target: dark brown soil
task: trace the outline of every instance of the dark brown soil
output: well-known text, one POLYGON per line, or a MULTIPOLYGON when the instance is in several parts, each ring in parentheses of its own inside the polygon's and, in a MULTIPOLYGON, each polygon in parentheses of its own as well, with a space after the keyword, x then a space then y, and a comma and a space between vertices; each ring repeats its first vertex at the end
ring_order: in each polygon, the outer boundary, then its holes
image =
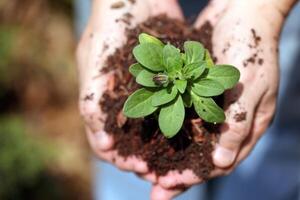
POLYGON ((254 64, 263 65, 264 61, 261 57, 260 59, 258 54, 262 51, 259 47, 261 41, 261 37, 257 35, 256 31, 255 31, 252 27, 251 32, 253 39, 253 43, 247 45, 250 49, 254 49, 255 53, 253 54, 243 62, 243 66, 246 67, 250 64, 254 64))
POLYGON ((116 143, 115 146, 121 156, 127 157, 133 155, 141 158, 147 162, 149 169, 159 175, 166 175, 169 170, 178 170, 181 172, 186 169, 191 169, 197 177, 207 179, 209 174, 214 167, 211 156, 218 128, 211 124, 203 123, 192 109, 186 110, 186 118, 182 130, 173 139, 166 139, 159 130, 157 122, 152 115, 143 119, 127 119, 122 113, 122 108, 125 101, 129 95, 139 87, 135 82, 134 78, 128 73, 128 67, 135 62, 132 53, 132 49, 137 43, 137 37, 139 33, 146 32, 159 38, 166 43, 170 42, 181 49, 185 40, 194 40, 201 41, 211 52, 212 48, 211 39, 212 27, 208 22, 199 30, 192 29, 186 24, 177 20, 170 19, 163 15, 153 18, 131 30, 127 30, 128 42, 121 48, 117 49, 114 55, 109 57, 102 72, 106 73, 114 71, 114 77, 110 82, 110 89, 106 91, 100 102, 102 109, 108 115, 105 126, 105 131, 113 135, 116 143))
POLYGON ((240 122, 246 120, 247 116, 247 112, 239 112, 241 113, 236 113, 234 116, 234 118, 236 122, 240 122))
POLYGON ((252 34, 254 39, 255 46, 253 47, 258 47, 259 44, 261 40, 261 37, 257 35, 256 31, 252 28, 251 31, 252 34))
POLYGON ((117 1, 119 2, 116 2, 111 5, 111 9, 119 9, 124 7, 125 5, 125 3, 121 1, 117 1))

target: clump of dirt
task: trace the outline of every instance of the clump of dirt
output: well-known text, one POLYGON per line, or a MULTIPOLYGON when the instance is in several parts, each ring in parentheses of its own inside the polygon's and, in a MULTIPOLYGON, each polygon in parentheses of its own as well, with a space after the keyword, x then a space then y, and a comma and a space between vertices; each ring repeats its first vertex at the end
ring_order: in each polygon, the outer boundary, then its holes
POLYGON ((116 2, 111 5, 111 9, 119 9, 124 7, 125 5, 125 3, 121 1, 117 1, 119 2, 116 2))
POLYGON ((115 140, 115 148, 121 156, 126 157, 134 155, 144 160, 148 165, 149 169, 159 175, 165 175, 171 170, 178 170, 181 172, 186 169, 190 169, 200 178, 207 179, 209 174, 214 167, 212 160, 211 155, 218 130, 218 126, 203 122, 197 115, 193 109, 186 109, 186 117, 183 128, 174 138, 170 139, 165 138, 159 129, 157 121, 154 116, 150 116, 143 119, 130 119, 125 117, 122 112, 123 105, 128 96, 139 87, 129 72, 128 69, 130 65, 136 62, 133 57, 132 50, 138 43, 137 38, 140 33, 145 32, 150 34, 160 39, 165 43, 169 42, 182 49, 183 43, 187 40, 192 40, 201 41, 208 50, 212 51, 212 47, 211 38, 213 29, 210 23, 206 23, 198 30, 192 28, 184 22, 168 18, 164 14, 156 17, 148 19, 145 23, 140 24, 133 29, 128 29, 126 33, 128 38, 127 43, 107 59, 106 66, 102 69, 102 73, 113 72, 114 75, 110 82, 111 89, 106 91, 100 102, 103 112, 107 113, 107 117, 104 130, 108 133, 113 135, 115 140))
POLYGON ((258 54, 262 51, 259 47, 261 40, 262 40, 260 36, 258 36, 258 35, 254 29, 252 27, 251 32, 253 39, 253 43, 248 45, 249 48, 254 50, 255 52, 248 58, 243 62, 243 66, 246 67, 250 64, 254 64, 263 65, 264 61, 261 57, 260 59, 258 54))
POLYGON ((239 112, 241 113, 236 113, 234 116, 234 118, 236 122, 240 122, 246 120, 247 116, 247 112, 239 112))

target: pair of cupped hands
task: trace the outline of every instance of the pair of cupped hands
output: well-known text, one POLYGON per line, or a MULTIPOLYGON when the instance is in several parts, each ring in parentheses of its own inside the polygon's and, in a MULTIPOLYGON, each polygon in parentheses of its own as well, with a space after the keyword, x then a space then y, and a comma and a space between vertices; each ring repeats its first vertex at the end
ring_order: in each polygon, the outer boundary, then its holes
MULTIPOLYGON (((235 65, 240 70, 241 74, 240 82, 236 87, 225 93, 226 122, 221 128, 221 134, 212 156, 215 167, 210 176, 211 178, 229 174, 241 161, 247 157, 268 126, 272 118, 275 108, 278 80, 277 45, 280 28, 271 23, 271 19, 282 17, 271 10, 270 6, 257 5, 249 1, 229 0, 213 0, 198 17, 194 25, 197 29, 208 20, 214 28, 212 37, 213 51, 218 63, 235 65), (236 119, 236 113, 246 113, 245 120, 241 121, 236 119)), ((176 0, 138 0, 133 4, 126 2, 124 7, 117 9, 111 9, 112 0, 95 0, 89 22, 80 42, 77 51, 80 85, 80 96, 79 103, 80 111, 84 119, 88 140, 95 154, 100 158, 115 165, 122 170, 134 172, 140 177, 152 182, 153 186, 151 196, 152 200, 168 200, 181 193, 189 187, 204 181, 195 176, 191 170, 185 170, 182 174, 172 170, 165 176, 159 177, 149 171, 145 162, 134 157, 124 159, 113 149, 114 141, 112 137, 103 131, 103 122, 106 116, 101 111, 99 104, 102 95, 109 86, 109 81, 111 74, 102 74, 101 70, 108 56, 114 53, 115 49, 125 44, 126 40, 125 35, 126 23, 115 21, 128 12, 132 15, 131 26, 145 21, 147 18, 161 14, 165 14, 172 18, 184 20, 183 14, 176 0)))

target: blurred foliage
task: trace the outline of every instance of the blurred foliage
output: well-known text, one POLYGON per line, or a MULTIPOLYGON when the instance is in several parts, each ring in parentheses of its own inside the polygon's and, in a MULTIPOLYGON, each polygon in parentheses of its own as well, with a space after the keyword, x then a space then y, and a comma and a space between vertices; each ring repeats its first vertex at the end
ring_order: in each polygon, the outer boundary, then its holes
POLYGON ((0 189, 0 199, 8 199, 12 198, 15 199, 22 196, 22 191, 31 187, 35 185, 39 176, 42 172, 46 166, 45 161, 49 159, 51 154, 51 149, 43 143, 30 137, 27 137, 25 131, 24 133, 25 125, 20 118, 14 117, 8 117, 0 119, 0 189))
POLYGON ((0 199, 23 199, 50 199, 68 199, 91 199, 89 152, 77 110, 77 85, 74 54, 76 43, 73 31, 73 0, 0 0, 0 199))
POLYGON ((66 175, 63 171, 59 170, 58 161, 59 154, 61 153, 60 149, 54 143, 43 137, 33 136, 28 137, 29 132, 33 130, 24 123, 24 119, 16 116, 7 116, 4 118, 0 118, 0 199, 7 200, 50 200, 81 199, 81 196, 88 200, 88 196, 76 182, 81 181, 78 177, 66 175))
POLYGON ((73 34, 71 4, 72 1, 46 0, 3 0, 7 2, 0 7, 0 55, 1 59, 0 64, 0 102, 5 95, 5 100, 8 104, 13 102, 14 106, 4 107, 7 109, 25 107, 30 110, 31 106, 40 108, 46 105, 50 105, 62 106, 68 102, 70 98, 76 98, 77 94, 73 52, 75 45, 75 40, 73 34), (11 102, 8 102, 8 97, 12 97, 11 102))

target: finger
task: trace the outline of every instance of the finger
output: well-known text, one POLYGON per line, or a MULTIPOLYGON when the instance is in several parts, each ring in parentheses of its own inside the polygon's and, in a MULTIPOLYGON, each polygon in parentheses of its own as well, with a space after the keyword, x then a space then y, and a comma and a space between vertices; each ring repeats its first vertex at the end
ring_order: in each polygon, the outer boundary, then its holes
POLYGON ((128 171, 132 171, 138 173, 146 173, 148 172, 148 168, 146 163, 143 161, 139 159, 134 156, 133 156, 126 158, 119 156, 117 156, 115 160, 115 164, 122 170, 128 171))
POLYGON ((111 151, 105 151, 103 147, 103 145, 107 147, 111 147, 113 143, 113 139, 107 135, 104 136, 108 138, 106 139, 101 138, 100 140, 95 139, 95 136, 97 136, 97 134, 93 134, 89 129, 87 126, 87 133, 89 142, 96 156, 103 160, 108 162, 113 163, 120 169, 126 171, 133 171, 139 173, 147 173, 148 169, 147 164, 143 161, 135 157, 130 157, 126 158, 119 156, 116 150, 111 151), (104 142, 105 141, 108 143, 104 144, 104 142))
POLYGON ((164 188, 157 184, 152 187, 151 195, 150 199, 153 200, 170 200, 174 198, 176 196, 183 192, 186 189, 173 189, 167 190, 169 189, 164 189, 164 188))
POLYGON ((201 183, 204 180, 199 179, 191 170, 184 170, 184 171, 180 173, 177 171, 171 171, 165 176, 160 177, 158 178, 158 182, 163 188, 168 189, 173 188, 179 186, 183 186, 188 187, 195 184, 201 183))
POLYGON ((153 183, 157 183, 157 177, 155 173, 153 172, 149 173, 137 173, 137 175, 141 178, 153 183))
POLYGON ((270 92, 269 90, 263 97, 257 108, 257 110, 254 116, 254 119, 253 124, 251 130, 251 138, 250 136, 248 140, 246 140, 242 147, 237 159, 238 163, 245 159, 251 152, 258 141, 262 135, 263 135, 270 124, 273 118, 275 110, 276 104, 276 94, 269 94, 270 92))
POLYGON ((270 95, 266 94, 262 99, 262 101, 260 102, 256 112, 255 113, 253 123, 250 134, 248 136, 243 143, 240 151, 238 154, 235 164, 229 168, 225 169, 222 169, 218 168, 213 171, 210 176, 211 178, 222 175, 227 175, 249 155, 260 138, 264 133, 272 120, 275 111, 276 101, 275 95, 273 94, 270 95))
POLYGON ((225 109, 227 105, 229 107, 226 111, 226 119, 225 123, 221 127, 221 134, 219 140, 213 153, 213 161, 215 165, 222 168, 226 168, 231 166, 234 162, 239 151, 240 147, 242 143, 248 135, 252 124, 253 114, 257 103, 256 99, 260 99, 255 94, 250 88, 246 88, 245 92, 239 91, 239 87, 237 87, 230 91, 225 94, 225 109), (233 99, 236 98, 237 93, 242 93, 238 100, 234 103, 230 105, 233 99))
POLYGON ((208 21, 214 26, 222 15, 222 13, 225 13, 229 0, 225 0, 221 1, 212 0, 206 7, 199 15, 194 25, 197 28, 199 28, 203 26, 208 21))
POLYGON ((102 160, 112 163, 115 161, 116 153, 116 151, 103 151, 99 146, 94 138, 95 135, 87 128, 87 137, 91 147, 96 157, 100 158, 102 160))
POLYGON ((102 151, 106 151, 112 148, 114 143, 113 137, 110 135, 109 135, 103 131, 98 131, 100 132, 93 133, 89 127, 86 127, 86 131, 88 139, 89 142, 92 147, 93 150, 97 152, 102 151))

